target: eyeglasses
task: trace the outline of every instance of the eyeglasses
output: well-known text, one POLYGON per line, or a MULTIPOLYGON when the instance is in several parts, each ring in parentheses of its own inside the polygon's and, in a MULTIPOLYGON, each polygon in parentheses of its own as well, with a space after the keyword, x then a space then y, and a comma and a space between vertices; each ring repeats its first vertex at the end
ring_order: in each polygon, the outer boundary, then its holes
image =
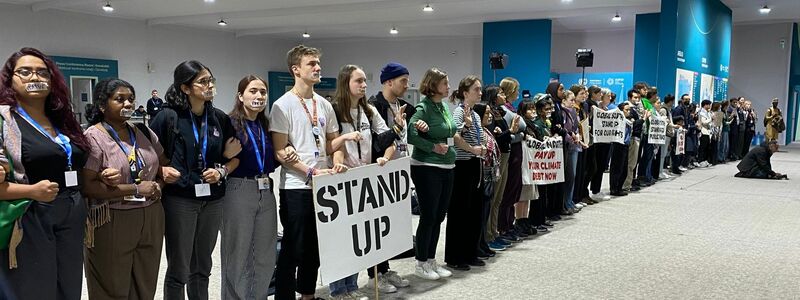
POLYGON ((40 69, 34 70, 27 68, 21 68, 14 71, 14 74, 20 77, 21 79, 28 80, 32 79, 33 75, 36 74, 39 78, 48 80, 51 78, 51 74, 49 70, 47 69, 40 69))
POLYGON ((207 87, 213 84, 216 84, 216 79, 212 77, 208 77, 208 78, 201 79, 193 83, 200 86, 207 87))

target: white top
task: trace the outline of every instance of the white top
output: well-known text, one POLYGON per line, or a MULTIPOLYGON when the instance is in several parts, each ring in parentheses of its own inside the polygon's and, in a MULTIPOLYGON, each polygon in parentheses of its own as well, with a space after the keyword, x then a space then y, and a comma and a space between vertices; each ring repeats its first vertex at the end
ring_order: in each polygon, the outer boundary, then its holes
POLYGON ((699 117, 701 134, 704 135, 710 135, 710 129, 712 120, 712 116, 711 112, 706 110, 702 107, 698 115, 699 117))
MULTIPOLYGON (((357 108, 350 109, 350 115, 353 120, 358 120, 356 123, 362 136, 362 140, 358 143, 354 141, 346 141, 344 145, 346 150, 344 164, 351 168, 367 165, 372 162, 372 133, 373 131, 379 134, 389 130, 387 125, 374 106, 368 104, 368 109, 372 110, 372 118, 368 121, 366 112, 357 108), (361 155, 359 160, 359 151, 361 155)), ((341 135, 356 131, 351 123, 341 121, 341 135)))
MULTIPOLYGON (((319 149, 316 144, 313 132, 313 127, 308 115, 313 114, 313 99, 303 99, 308 110, 308 114, 301 103, 299 98, 293 92, 287 92, 274 103, 270 112, 270 131, 288 135, 288 141, 295 148, 300 159, 306 165, 320 169, 329 168, 325 150, 326 140, 326 133, 338 133, 338 125, 335 113, 330 103, 323 97, 315 93, 313 97, 317 104, 318 124, 321 129, 319 149)), ((287 167, 282 167, 280 176, 282 180, 279 189, 311 189, 310 183, 306 184, 306 174, 287 167)))

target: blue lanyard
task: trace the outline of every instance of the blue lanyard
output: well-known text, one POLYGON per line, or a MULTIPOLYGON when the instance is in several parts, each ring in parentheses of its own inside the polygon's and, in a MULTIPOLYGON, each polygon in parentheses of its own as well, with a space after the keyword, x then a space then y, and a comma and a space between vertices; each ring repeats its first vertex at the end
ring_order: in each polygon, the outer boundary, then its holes
POLYGON ((62 134, 58 129, 54 127, 54 129, 57 135, 56 139, 53 139, 47 131, 37 122, 20 106, 18 106, 17 109, 20 115, 35 127, 38 131, 57 144, 63 149, 67 157, 67 166, 69 171, 73 170, 72 169, 72 146, 68 137, 62 134))
POLYGON ((249 126, 250 125, 245 124, 246 130, 250 139, 253 143, 253 146, 255 153, 260 175, 264 175, 265 156, 262 156, 262 150, 266 155, 266 139, 263 128, 259 124, 259 131, 261 140, 261 144, 256 140, 252 131, 249 126))
MULTIPOLYGON (((123 145, 119 136, 115 130, 108 124, 103 121, 103 125, 112 137, 123 152, 130 163, 131 152, 123 145)), ((143 170, 143 163, 137 153, 136 154, 137 144, 135 133, 130 126, 125 126, 129 128, 128 129, 132 147, 134 159, 136 164, 136 170, 143 170)), ((131 168, 131 174, 130 178, 131 182, 135 182, 138 177, 138 173, 131 168)))
MULTIPOLYGON (((201 126, 201 131, 204 131, 201 153, 200 153, 204 168, 206 165, 206 156, 208 141, 208 107, 204 111, 204 121, 201 126)), ((190 121, 192 125, 194 135, 196 143, 200 143, 200 136, 197 127, 195 123, 193 115, 190 109, 188 112, 190 116, 190 121)))

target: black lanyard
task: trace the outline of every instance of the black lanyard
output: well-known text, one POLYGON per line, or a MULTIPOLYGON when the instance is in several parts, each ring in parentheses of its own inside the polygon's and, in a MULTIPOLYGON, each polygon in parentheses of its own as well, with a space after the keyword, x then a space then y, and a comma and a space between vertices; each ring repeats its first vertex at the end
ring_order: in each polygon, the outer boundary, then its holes
MULTIPOLYGON (((360 134, 360 124, 361 106, 357 104, 357 114, 355 119, 352 119, 351 125, 353 126, 355 132, 359 132, 360 134)), ((361 150, 360 141, 356 141, 356 142, 358 149, 358 156, 360 162, 362 158, 361 150)))

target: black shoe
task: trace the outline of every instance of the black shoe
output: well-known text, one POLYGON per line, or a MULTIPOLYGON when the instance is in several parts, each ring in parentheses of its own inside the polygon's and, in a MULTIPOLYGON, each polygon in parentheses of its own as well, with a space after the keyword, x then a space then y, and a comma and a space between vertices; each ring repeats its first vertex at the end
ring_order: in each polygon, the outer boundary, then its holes
POLYGON ((485 266, 487 264, 483 261, 478 259, 475 259, 467 264, 470 266, 479 267, 485 266))
POLYGON ((562 219, 559 215, 555 214, 557 215, 550 216, 549 219, 554 221, 558 221, 562 219))
POLYGON ((638 186, 633 186, 632 184, 630 191, 633 192, 637 192, 641 190, 642 189, 638 186))
POLYGON ((615 196, 627 196, 628 194, 627 192, 621 191, 612 191, 610 194, 610 195, 615 196))
MULTIPOLYGON (((554 225, 553 223, 548 220, 546 220, 541 226, 549 227, 553 227, 554 225)), ((537 231, 539 228, 540 227, 537 227, 537 231)))
POLYGON ((549 231, 549 230, 546 226, 542 225, 540 225, 536 227, 537 231, 541 233, 545 233, 549 231))
POLYGON ((446 266, 451 269, 453 270, 464 271, 468 271, 471 269, 469 265, 465 264, 453 264, 447 263, 446 266))

